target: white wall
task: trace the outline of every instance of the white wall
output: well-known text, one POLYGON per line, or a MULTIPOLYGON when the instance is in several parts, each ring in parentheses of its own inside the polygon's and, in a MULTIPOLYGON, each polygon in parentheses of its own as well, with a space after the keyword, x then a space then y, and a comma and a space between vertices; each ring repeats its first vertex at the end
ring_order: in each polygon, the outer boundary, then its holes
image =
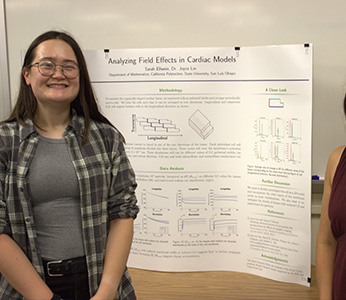
POLYGON ((0 1, 0 120, 4 119, 9 114, 11 107, 9 76, 8 62, 6 32, 5 12, 4 7, 4 0, 0 1))

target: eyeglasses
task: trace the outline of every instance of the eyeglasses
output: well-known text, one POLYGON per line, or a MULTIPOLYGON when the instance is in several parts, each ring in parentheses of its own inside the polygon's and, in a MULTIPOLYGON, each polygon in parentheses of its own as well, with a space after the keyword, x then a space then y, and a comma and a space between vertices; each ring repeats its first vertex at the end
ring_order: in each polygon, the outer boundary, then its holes
POLYGON ((30 65, 30 67, 37 66, 40 74, 47 77, 52 76, 56 71, 56 67, 60 65, 62 72, 65 77, 69 79, 73 79, 77 77, 79 73, 79 68, 77 64, 73 62, 69 62, 62 65, 61 64, 57 64, 51 61, 40 61, 30 65))

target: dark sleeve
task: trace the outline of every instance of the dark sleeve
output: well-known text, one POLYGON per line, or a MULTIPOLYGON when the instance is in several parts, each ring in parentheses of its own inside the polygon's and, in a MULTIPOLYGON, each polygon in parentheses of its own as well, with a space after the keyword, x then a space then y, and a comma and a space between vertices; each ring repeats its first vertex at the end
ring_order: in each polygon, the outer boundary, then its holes
POLYGON ((135 178, 135 174, 130 163, 125 151, 124 144, 120 141, 117 146, 117 149, 113 151, 112 155, 112 159, 111 182, 108 200, 108 213, 111 220, 117 218, 136 218, 139 211, 137 204, 137 198, 136 200, 135 190, 137 186, 135 178))

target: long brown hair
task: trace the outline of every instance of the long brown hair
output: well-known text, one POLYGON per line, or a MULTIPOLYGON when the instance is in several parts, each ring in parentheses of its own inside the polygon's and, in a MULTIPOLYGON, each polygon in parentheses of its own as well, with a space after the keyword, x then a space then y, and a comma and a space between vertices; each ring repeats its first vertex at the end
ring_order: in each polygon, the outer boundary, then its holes
MULTIPOLYGON (((85 120, 85 124, 82 145, 87 141, 90 125, 90 120, 96 120, 110 125, 114 127, 106 117, 100 112, 91 84, 84 56, 81 49, 75 39, 68 33, 60 31, 48 31, 37 37, 30 45, 26 53, 23 64, 23 68, 29 70, 30 66, 32 65, 36 49, 39 44, 47 40, 57 39, 64 41, 71 46, 76 56, 80 71, 79 82, 80 80, 80 85, 79 92, 76 98, 71 104, 71 108, 75 110, 78 115, 83 116, 85 120)), ((16 121, 25 126, 25 119, 30 118, 35 124, 34 117, 37 107, 36 99, 32 91, 31 86, 27 86, 23 75, 21 75, 20 83, 20 87, 16 104, 10 116, 5 122, 12 121, 16 121)))

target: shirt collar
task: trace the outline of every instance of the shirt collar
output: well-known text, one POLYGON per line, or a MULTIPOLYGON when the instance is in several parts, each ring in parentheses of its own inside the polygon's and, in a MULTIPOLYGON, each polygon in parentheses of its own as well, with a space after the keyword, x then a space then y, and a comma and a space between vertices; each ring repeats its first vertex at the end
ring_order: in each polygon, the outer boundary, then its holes
POLYGON ((32 134, 35 133, 38 135, 38 134, 33 123, 31 119, 29 119, 29 118, 25 120, 25 125, 19 124, 19 132, 20 140, 21 142, 27 138, 32 134))
POLYGON ((78 135, 82 137, 84 133, 85 121, 84 117, 80 116, 79 117, 74 109, 72 109, 72 118, 70 123, 69 124, 67 129, 71 128, 75 131, 76 135, 78 135))

